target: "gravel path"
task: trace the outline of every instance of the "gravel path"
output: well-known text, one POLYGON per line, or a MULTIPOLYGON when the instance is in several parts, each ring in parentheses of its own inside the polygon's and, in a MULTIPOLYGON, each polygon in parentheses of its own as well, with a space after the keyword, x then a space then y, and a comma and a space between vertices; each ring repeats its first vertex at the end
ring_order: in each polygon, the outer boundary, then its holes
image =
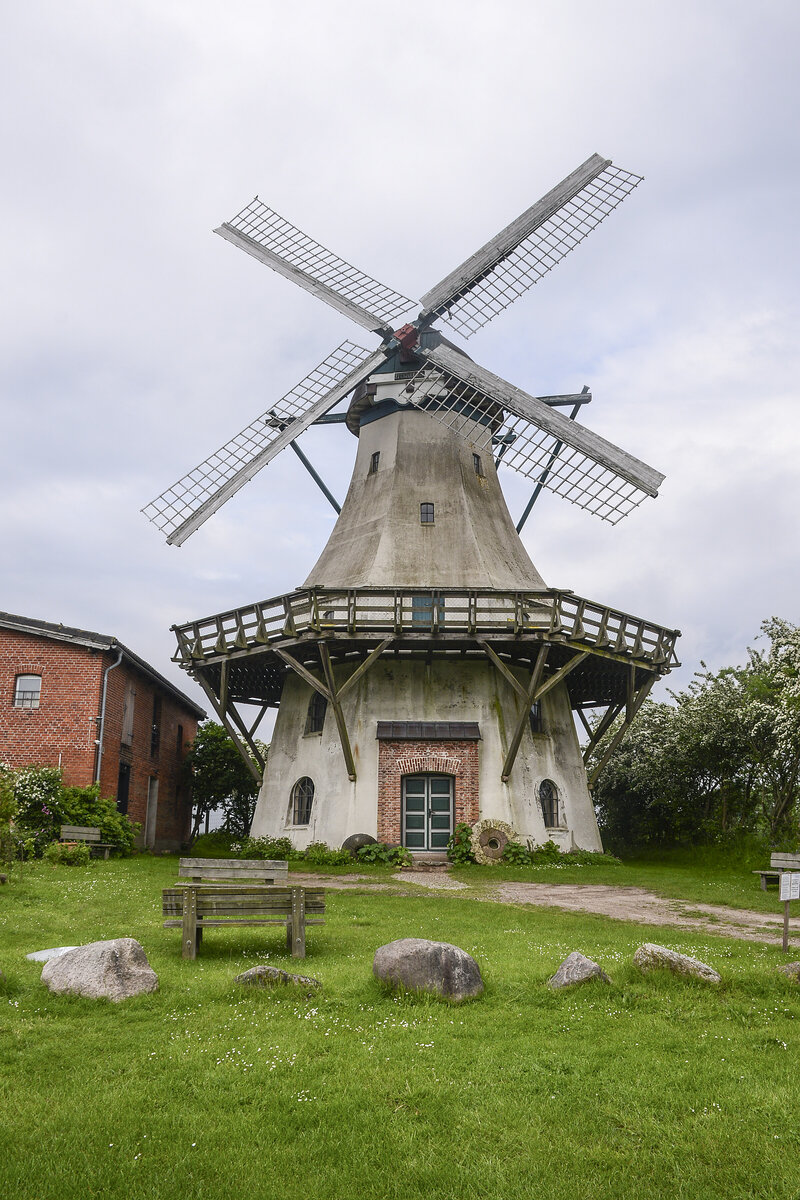
MULTIPOLYGON (((399 884, 408 894, 409 888, 426 888, 437 891, 469 891, 471 897, 481 901, 541 906, 576 912, 590 913, 643 924, 668 926, 754 941, 773 943, 781 939, 782 915, 666 898, 639 887, 628 886, 559 884, 526 882, 487 882, 476 887, 450 878, 446 870, 416 871, 408 870, 395 873, 390 882, 369 875, 325 876, 293 872, 290 879, 300 885, 325 887, 336 890, 397 890, 399 884)), ((790 943, 800 946, 800 918, 790 920, 790 943)))

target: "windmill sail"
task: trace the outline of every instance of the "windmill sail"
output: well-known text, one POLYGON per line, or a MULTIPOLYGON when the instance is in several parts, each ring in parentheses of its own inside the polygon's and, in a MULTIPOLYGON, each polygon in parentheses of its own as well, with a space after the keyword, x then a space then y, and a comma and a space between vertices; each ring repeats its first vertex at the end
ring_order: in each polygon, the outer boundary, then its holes
POLYGON ((180 545, 223 504, 318 418, 330 410, 386 359, 381 350, 368 355, 362 347, 346 341, 269 410, 258 417, 227 443, 141 510, 167 537, 167 543, 180 545))
POLYGON ((506 434, 503 463, 536 480, 559 495, 615 525, 647 496, 655 497, 665 476, 596 434, 477 365, 443 343, 435 348, 420 351, 427 363, 408 384, 412 402, 457 433, 468 438, 479 449, 491 450, 493 436, 502 427, 506 434))
POLYGON ((428 321, 440 316, 466 337, 485 325, 533 286, 585 238, 641 181, 642 177, 620 169, 598 155, 594 155, 422 297, 428 321))
POLYGON ((414 302, 380 283, 329 251, 256 198, 236 216, 214 231, 221 236, 324 301, 365 328, 384 336, 392 333, 391 322, 414 307, 414 302))

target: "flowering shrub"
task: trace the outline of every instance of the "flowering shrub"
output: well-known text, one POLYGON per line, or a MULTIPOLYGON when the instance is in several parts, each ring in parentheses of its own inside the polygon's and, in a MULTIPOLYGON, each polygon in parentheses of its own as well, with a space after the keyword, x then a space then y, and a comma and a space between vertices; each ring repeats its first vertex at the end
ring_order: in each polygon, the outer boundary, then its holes
POLYGON ((301 857, 300 852, 296 850, 288 837, 275 838, 263 837, 247 837, 240 842, 231 844, 231 851, 241 858, 288 861, 301 857))
POLYGON ((40 854, 46 845, 58 839, 62 824, 99 827, 102 841, 110 845, 114 851, 123 855, 131 853, 135 836, 139 827, 118 811, 114 799, 100 797, 98 784, 83 788, 64 786, 62 772, 59 768, 27 766, 11 772, 17 809, 15 824, 18 842, 40 854))

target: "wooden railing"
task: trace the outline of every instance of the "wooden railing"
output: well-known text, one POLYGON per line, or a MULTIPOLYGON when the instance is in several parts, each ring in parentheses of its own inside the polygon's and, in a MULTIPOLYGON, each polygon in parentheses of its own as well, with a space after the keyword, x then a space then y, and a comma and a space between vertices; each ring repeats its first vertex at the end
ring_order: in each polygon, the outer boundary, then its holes
POLYGON ((188 667, 301 638, 339 636, 406 639, 423 638, 515 638, 569 642, 609 656, 649 663, 665 671, 678 664, 674 647, 680 633, 579 597, 569 591, 503 592, 486 589, 386 589, 365 587, 353 589, 306 589, 174 627, 179 646, 174 660, 188 667))

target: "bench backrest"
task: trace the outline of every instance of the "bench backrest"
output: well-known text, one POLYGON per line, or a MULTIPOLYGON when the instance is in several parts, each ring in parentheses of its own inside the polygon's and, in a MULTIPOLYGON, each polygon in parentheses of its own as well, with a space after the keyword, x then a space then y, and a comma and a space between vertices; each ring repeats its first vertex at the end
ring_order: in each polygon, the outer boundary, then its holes
POLYGON ((771 854, 770 861, 770 866, 775 869, 800 871, 800 853, 776 852, 771 854))
POLYGON ((180 858, 178 876, 194 880, 239 881, 268 884, 285 882, 288 878, 288 862, 279 860, 246 860, 234 859, 180 858))
POLYGON ((101 838, 101 830, 97 827, 87 827, 68 825, 61 825, 60 838, 63 841, 76 841, 99 842, 101 838))
MULTIPOLYGON (((263 888, 259 887, 233 886, 219 887, 211 884, 207 886, 201 885, 195 888, 197 917, 222 918, 273 917, 277 918, 292 915, 292 887, 263 888)), ((162 890, 163 916, 179 917, 183 915, 185 887, 178 886, 162 890)), ((306 916, 319 916, 325 912, 325 889, 302 888, 306 916)))

